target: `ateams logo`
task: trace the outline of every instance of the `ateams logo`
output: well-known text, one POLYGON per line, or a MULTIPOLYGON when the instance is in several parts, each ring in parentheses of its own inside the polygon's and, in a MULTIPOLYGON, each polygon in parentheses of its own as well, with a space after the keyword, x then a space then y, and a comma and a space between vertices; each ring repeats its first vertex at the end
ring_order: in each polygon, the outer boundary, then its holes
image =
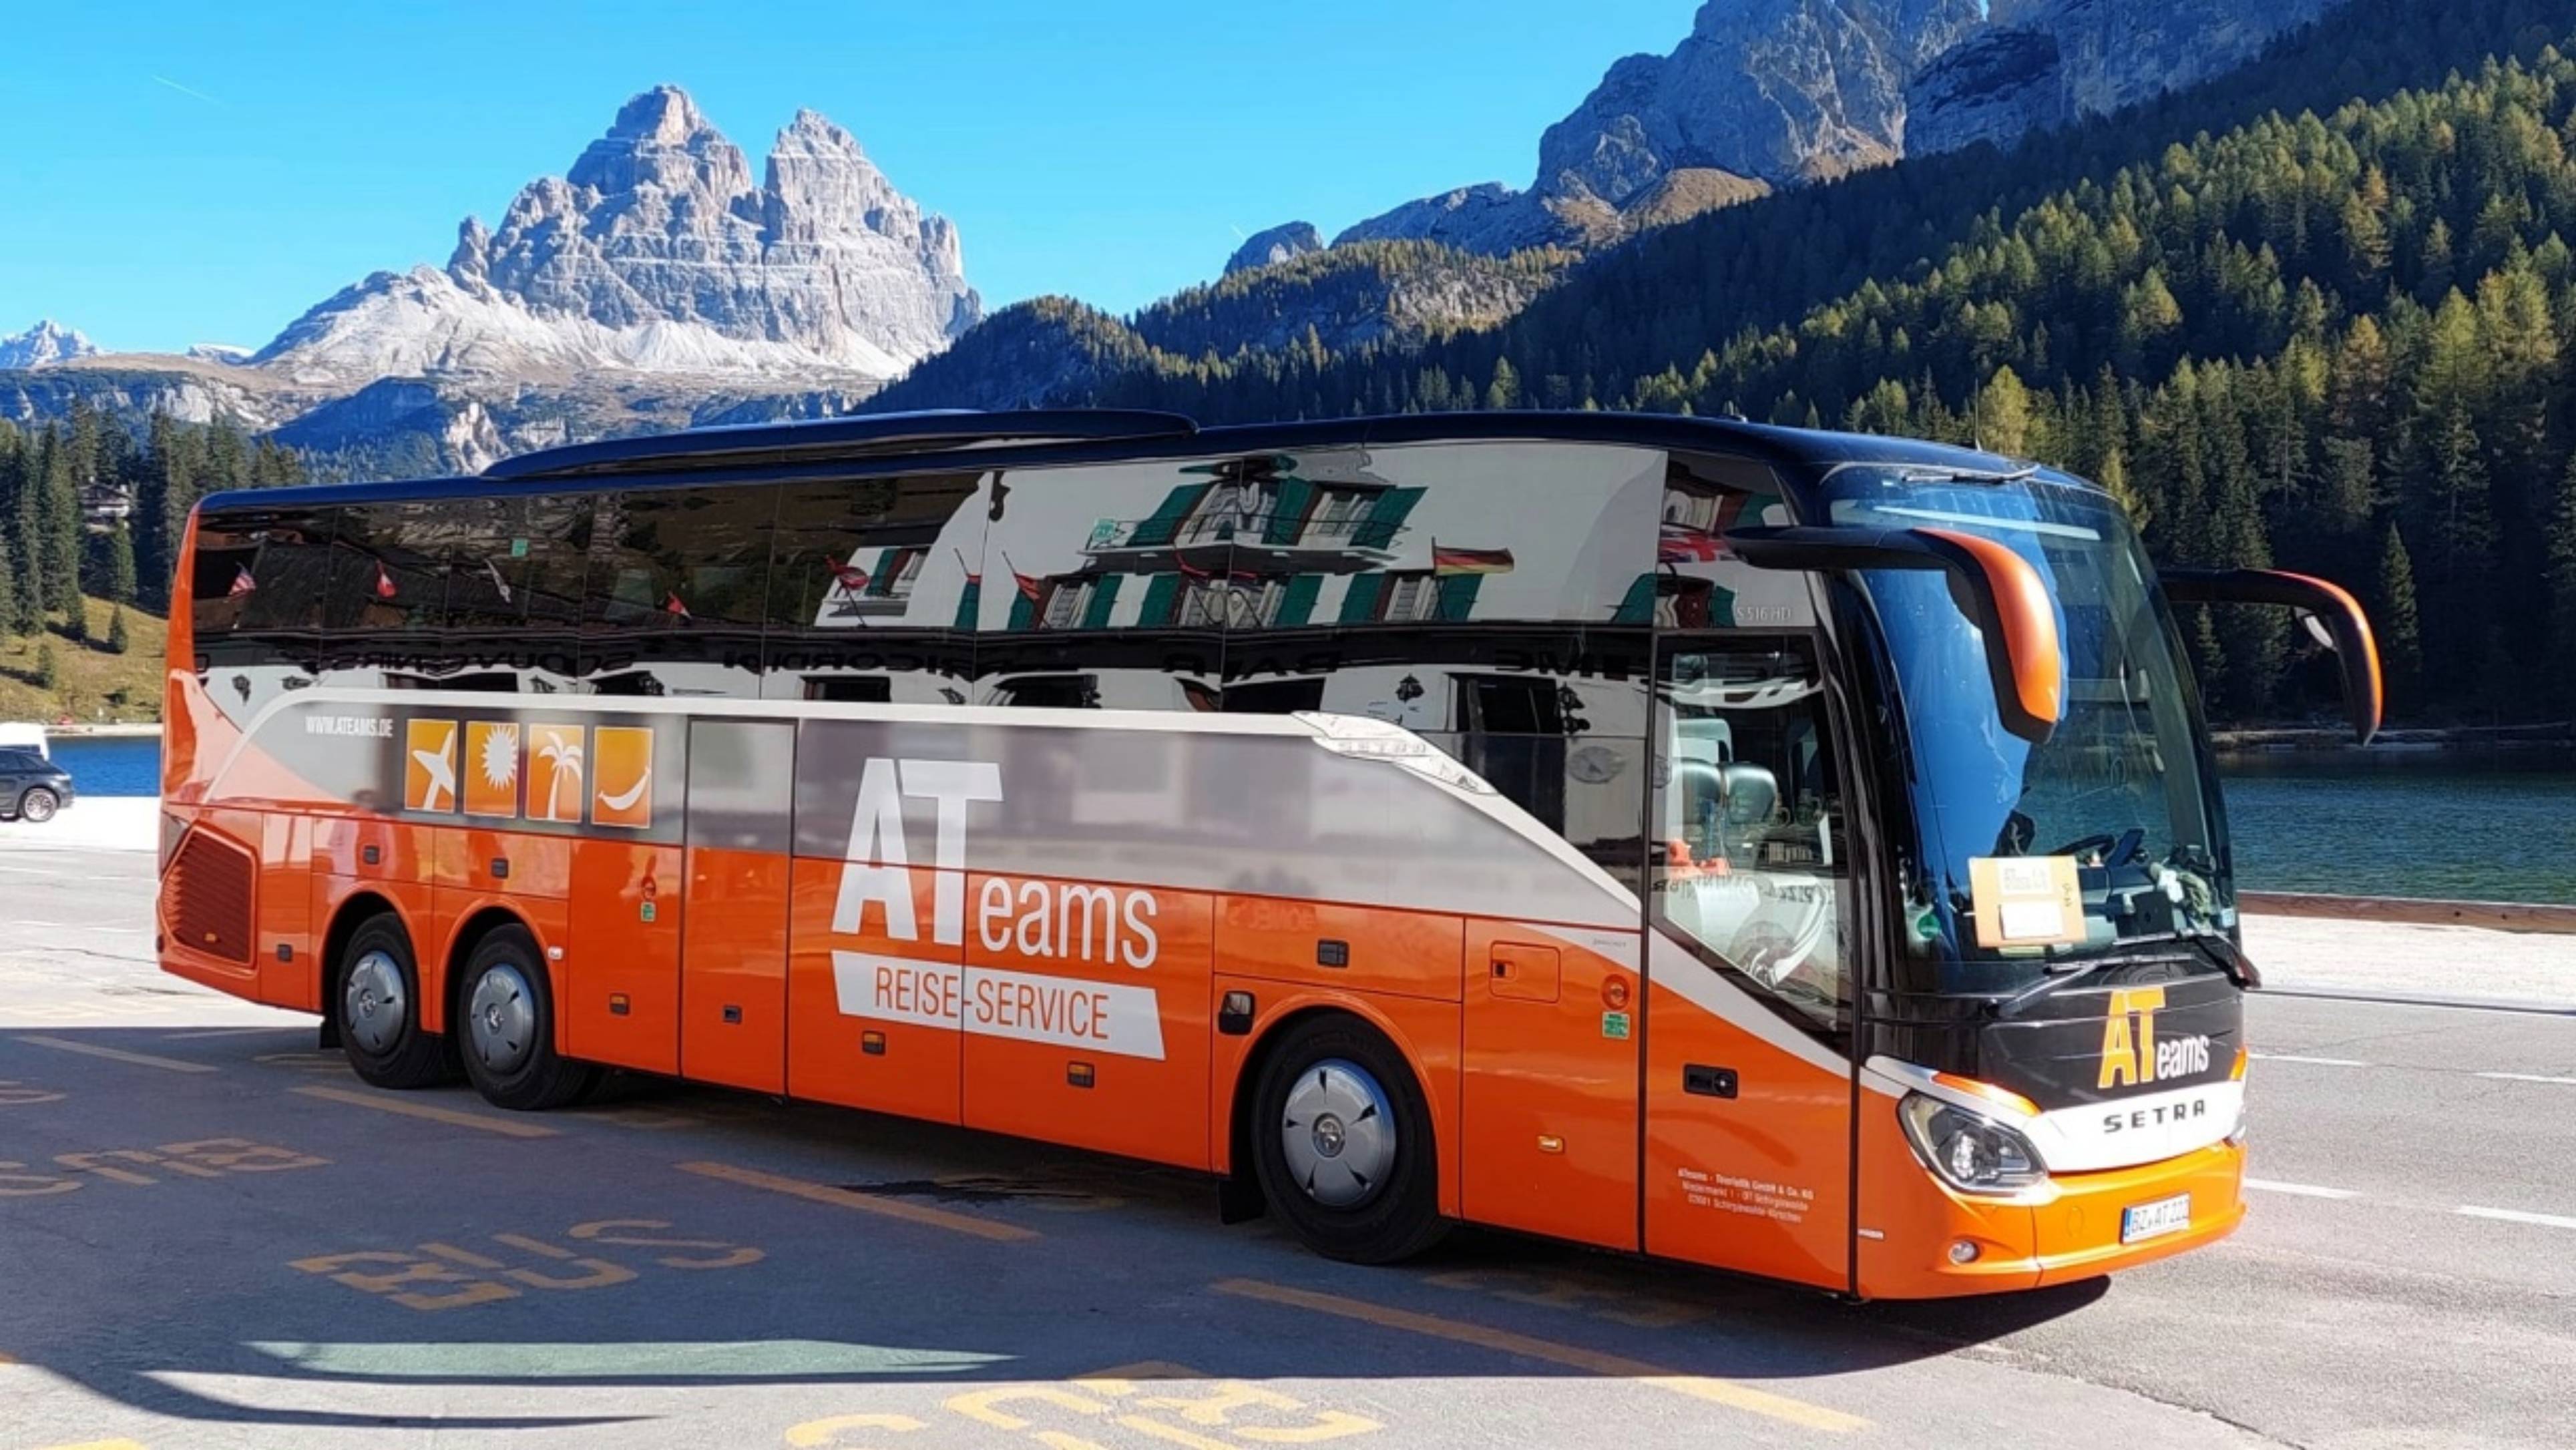
MULTIPOLYGON (((933 801, 936 824, 928 946, 962 948, 966 938, 966 820, 969 805, 1003 800, 999 767, 990 762, 872 758, 862 768, 831 926, 835 936, 866 936, 875 917, 892 951, 833 950, 837 1004, 844 1014, 1159 1060, 1164 1057, 1157 993, 1148 987, 929 960, 910 954, 924 943, 901 804, 905 798, 933 801)), ((1158 903, 1150 891, 992 877, 982 879, 974 906, 975 943, 986 953, 1151 970, 1159 954, 1158 903)))
POLYGON ((2143 1085, 2206 1072, 2211 1064, 2211 1040, 2205 1033, 2157 1040, 2154 1016, 2167 1002, 2163 987, 2114 990, 2110 993, 2097 1087, 2103 1091, 2122 1085, 2143 1085))

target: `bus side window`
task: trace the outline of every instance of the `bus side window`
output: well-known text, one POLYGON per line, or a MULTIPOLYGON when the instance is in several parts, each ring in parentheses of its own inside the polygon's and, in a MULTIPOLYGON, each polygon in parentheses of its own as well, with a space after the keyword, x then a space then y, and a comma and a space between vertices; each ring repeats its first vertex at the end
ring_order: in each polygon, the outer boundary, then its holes
POLYGON ((761 648, 771 541, 780 491, 772 486, 728 485, 699 489, 641 490, 609 495, 599 502, 584 613, 584 674, 593 693, 754 697, 760 693, 761 648))
POLYGON ((825 479, 785 484, 780 491, 766 590, 763 693, 766 697, 860 703, 963 703, 970 689, 974 620, 981 596, 982 475, 970 472, 867 479, 825 479))
POLYGON ((1654 806, 1650 893, 1656 925, 1703 960, 1820 1028, 1833 1029, 1852 1000, 1843 960, 1848 914, 1840 884, 1848 876, 1848 853, 1818 668, 1812 644, 1802 636, 1684 638, 1665 644, 1656 691, 1661 775, 1654 806))

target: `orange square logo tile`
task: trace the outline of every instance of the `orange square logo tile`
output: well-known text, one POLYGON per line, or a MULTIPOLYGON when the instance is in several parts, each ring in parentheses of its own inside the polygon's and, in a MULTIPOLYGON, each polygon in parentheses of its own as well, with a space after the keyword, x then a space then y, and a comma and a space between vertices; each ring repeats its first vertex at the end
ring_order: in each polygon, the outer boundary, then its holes
POLYGON ((526 815, 529 820, 553 823, 579 823, 583 818, 587 772, 585 730, 581 725, 555 724, 529 725, 525 767, 527 776, 526 815))
POLYGON ((465 776, 462 787, 464 811, 471 816, 514 817, 519 814, 519 790, 521 773, 520 726, 507 722, 471 722, 465 726, 465 776))
POLYGON ((595 825, 636 828, 650 827, 652 815, 653 731, 648 727, 599 726, 593 732, 594 760, 592 764, 593 789, 591 819, 595 825))
POLYGON ((406 722, 403 804, 406 810, 420 812, 453 812, 458 809, 457 724, 454 720, 412 719, 406 722))

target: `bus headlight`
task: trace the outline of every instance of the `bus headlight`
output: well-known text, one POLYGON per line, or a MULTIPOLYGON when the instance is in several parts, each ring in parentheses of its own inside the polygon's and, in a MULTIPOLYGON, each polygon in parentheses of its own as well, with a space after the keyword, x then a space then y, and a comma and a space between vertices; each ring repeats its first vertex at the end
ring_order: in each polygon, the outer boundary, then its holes
POLYGON ((1899 1117, 1916 1152, 1938 1176, 1953 1187, 1975 1193, 2011 1193, 2046 1182, 2047 1173, 2030 1141, 2017 1130, 1974 1111, 1915 1092, 1899 1103, 1899 1117))

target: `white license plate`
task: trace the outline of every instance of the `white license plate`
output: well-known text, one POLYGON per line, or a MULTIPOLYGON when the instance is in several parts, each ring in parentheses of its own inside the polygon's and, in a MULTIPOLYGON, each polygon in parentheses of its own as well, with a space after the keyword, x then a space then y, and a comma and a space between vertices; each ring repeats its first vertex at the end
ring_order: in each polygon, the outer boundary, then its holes
POLYGON ((2186 1194, 2128 1207, 2122 1212, 2121 1243, 2128 1244, 2187 1229, 2190 1223, 2190 1196, 2186 1194))

